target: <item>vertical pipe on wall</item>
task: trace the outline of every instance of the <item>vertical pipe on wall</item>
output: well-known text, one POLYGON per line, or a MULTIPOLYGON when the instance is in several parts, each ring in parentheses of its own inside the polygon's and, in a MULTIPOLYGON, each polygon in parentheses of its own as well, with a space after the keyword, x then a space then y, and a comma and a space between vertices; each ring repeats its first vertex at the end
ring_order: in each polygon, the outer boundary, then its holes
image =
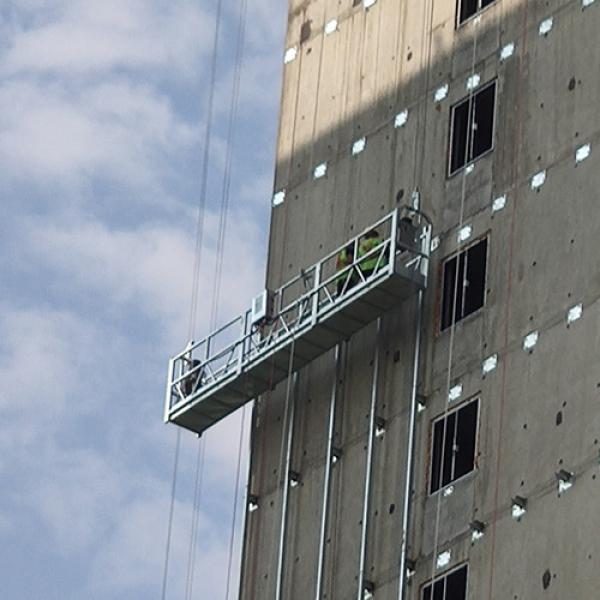
POLYGON ((378 388, 379 364, 381 325, 381 316, 377 321, 377 329, 371 395, 371 399, 367 453, 366 464, 362 519, 360 551, 359 560, 358 587, 357 600, 363 600, 363 596, 365 580, 365 570, 367 535, 370 493, 372 473, 372 463, 374 442, 377 394, 378 388))
POLYGON ((284 475, 282 485, 282 503, 279 542, 276 585, 275 600, 282 600, 283 574, 283 570, 285 558, 285 550, 287 523, 287 511, 290 482, 289 483, 293 438, 295 414, 295 408, 298 377, 297 371, 293 376, 293 392, 287 395, 286 401, 289 405, 289 411, 287 422, 287 445, 285 462, 284 475))
POLYGON ((411 396, 411 402, 407 446, 407 458, 405 472, 405 484, 402 523, 402 532, 400 564, 398 600, 406 600, 406 594, 408 545, 414 466, 414 451, 417 407, 418 401, 417 394, 419 373, 423 299, 425 293, 421 289, 418 294, 418 300, 416 326, 413 369, 413 376, 411 396))
POLYGON ((321 511, 321 517, 316 584, 315 600, 321 600, 323 588, 323 578, 325 559, 325 552, 328 522, 328 515, 331 484, 331 471, 333 456, 333 446, 335 431, 335 422, 337 395, 337 385, 340 373, 341 351, 341 344, 337 344, 335 351, 335 368, 334 379, 331 391, 328 428, 324 478, 323 489, 323 499, 321 511))

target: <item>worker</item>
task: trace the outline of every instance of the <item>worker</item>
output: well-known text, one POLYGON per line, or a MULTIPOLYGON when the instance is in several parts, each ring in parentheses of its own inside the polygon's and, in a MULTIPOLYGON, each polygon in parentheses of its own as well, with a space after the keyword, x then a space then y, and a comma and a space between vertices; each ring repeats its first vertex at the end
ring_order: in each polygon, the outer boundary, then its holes
POLYGON ((192 359, 190 362, 189 375, 183 380, 182 385, 183 392, 186 397, 191 395, 197 391, 199 387, 199 383, 202 383, 202 378, 201 374, 202 370, 200 367, 201 361, 197 359, 192 359))
MULTIPOLYGON (((380 245, 382 241, 379 232, 375 229, 370 229, 361 239, 359 243, 358 256, 360 258, 366 255, 380 245)), ((366 258, 360 261, 359 264, 360 269, 365 278, 368 279, 373 273, 376 267, 381 267, 383 260, 379 252, 374 252, 366 258)))
MULTIPOLYGON (((349 244, 339 252, 336 258, 336 271, 339 272, 350 266, 354 261, 354 244, 349 244)), ((350 269, 337 276, 337 292, 338 296, 352 287, 355 283, 355 277, 352 269, 350 269)))

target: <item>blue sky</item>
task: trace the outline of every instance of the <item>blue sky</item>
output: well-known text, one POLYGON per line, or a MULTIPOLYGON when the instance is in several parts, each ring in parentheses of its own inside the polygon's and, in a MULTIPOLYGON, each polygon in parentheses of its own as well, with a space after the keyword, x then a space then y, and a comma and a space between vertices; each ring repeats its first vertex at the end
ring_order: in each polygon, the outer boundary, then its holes
MULTIPOLYGON (((175 434, 175 428, 161 423, 167 358, 186 344, 209 68, 215 3, 197 0, 1 0, 0 5, 0 361, 2 423, 0 427, 0 575, 3 599, 144 599, 160 597, 175 434)), ((263 284, 287 6, 279 0, 252 0, 249 9, 219 321, 240 311, 263 284)), ((199 529, 194 598, 224 598, 229 535, 240 419, 239 413, 208 433, 199 529)), ((199 331, 208 326, 227 121, 235 47, 238 1, 225 0, 216 94, 216 119, 201 270, 199 331)), ((197 441, 186 432, 183 438, 167 598, 184 598, 197 441)))

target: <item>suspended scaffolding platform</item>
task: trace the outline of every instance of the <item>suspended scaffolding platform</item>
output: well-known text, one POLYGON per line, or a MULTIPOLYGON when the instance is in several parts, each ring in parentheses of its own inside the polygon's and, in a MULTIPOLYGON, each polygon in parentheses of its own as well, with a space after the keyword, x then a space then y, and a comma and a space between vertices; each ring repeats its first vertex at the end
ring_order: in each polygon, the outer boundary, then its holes
POLYGON ((355 333, 427 285, 431 234, 431 222, 422 212, 404 206, 381 219, 274 292, 264 292, 253 304, 252 308, 202 340, 189 343, 185 350, 170 360, 164 417, 166 422, 172 422, 199 434, 252 399, 272 388, 290 374, 312 361, 355 333))

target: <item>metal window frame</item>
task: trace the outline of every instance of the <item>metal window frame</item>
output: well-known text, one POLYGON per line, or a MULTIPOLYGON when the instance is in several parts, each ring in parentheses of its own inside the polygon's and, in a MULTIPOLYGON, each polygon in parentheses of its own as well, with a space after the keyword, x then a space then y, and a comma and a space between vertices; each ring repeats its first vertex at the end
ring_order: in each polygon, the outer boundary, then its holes
MULTIPOLYGON (((439 292, 437 295, 437 300, 438 306, 436 311, 437 317, 437 324, 436 328, 438 337, 451 329, 452 323, 444 329, 442 329, 442 316, 445 279, 445 266, 448 261, 467 251, 484 240, 487 240, 487 246, 485 268, 483 305, 478 309, 466 316, 461 317, 461 319, 454 321, 454 325, 463 322, 473 316, 478 314, 486 307, 487 299, 487 292, 488 270, 490 258, 491 238, 491 231, 488 230, 470 243, 466 245, 461 249, 457 250, 440 260, 438 280, 439 284, 439 292)), ((458 275, 458 267, 457 269, 457 277, 458 275)))
MULTIPOLYGON (((420 590, 419 595, 419 600, 423 600, 425 590, 428 586, 432 586, 432 600, 433 600, 433 585, 439 581, 448 577, 454 573, 465 567, 467 568, 467 578, 465 590, 465 599, 469 597, 469 582, 470 576, 469 561, 464 561, 459 564, 449 569, 438 576, 423 583, 420 590)), ((432 560, 435 560, 435 557, 432 557, 432 560)), ((442 600, 446 600, 445 598, 442 600)))
POLYGON ((488 5, 482 8, 481 5, 482 0, 478 0, 478 7, 475 13, 471 15, 463 20, 461 20, 460 7, 461 0, 457 0, 456 5, 456 29, 459 29, 479 16, 493 6, 494 6, 501 0, 495 0, 488 5))
MULTIPOLYGON (((426 483, 427 487, 427 496, 432 497, 444 491, 448 486, 453 485, 469 476, 479 468, 477 457, 480 440, 481 394, 477 393, 446 412, 433 419, 430 426, 429 455, 428 475, 426 483), (431 491, 431 478, 433 474, 434 447, 435 425, 439 422, 450 417, 450 416, 473 402, 477 402, 476 430, 475 431, 475 449, 473 463, 473 469, 457 478, 453 479, 446 483, 441 485, 438 489, 431 491)), ((440 468, 443 474, 444 450, 442 446, 442 452, 440 468)), ((453 456, 452 463, 452 471, 454 471, 455 465, 455 460, 453 456)), ((458 419, 456 419, 456 427, 458 424, 458 419)))
POLYGON ((451 178, 469 166, 491 153, 495 150, 495 144, 497 119, 498 77, 496 77, 481 85, 475 90, 455 103, 450 108, 450 117, 448 147, 447 172, 447 179, 451 178), (495 86, 494 95, 494 106, 492 122, 492 143, 489 149, 483 152, 479 155, 470 159, 467 152, 467 159, 464 165, 463 165, 452 171, 452 146, 454 135, 454 115, 456 108, 466 102, 470 102, 468 120, 469 124, 468 127, 472 128, 474 117, 474 113, 473 109, 475 98, 491 86, 495 86))

